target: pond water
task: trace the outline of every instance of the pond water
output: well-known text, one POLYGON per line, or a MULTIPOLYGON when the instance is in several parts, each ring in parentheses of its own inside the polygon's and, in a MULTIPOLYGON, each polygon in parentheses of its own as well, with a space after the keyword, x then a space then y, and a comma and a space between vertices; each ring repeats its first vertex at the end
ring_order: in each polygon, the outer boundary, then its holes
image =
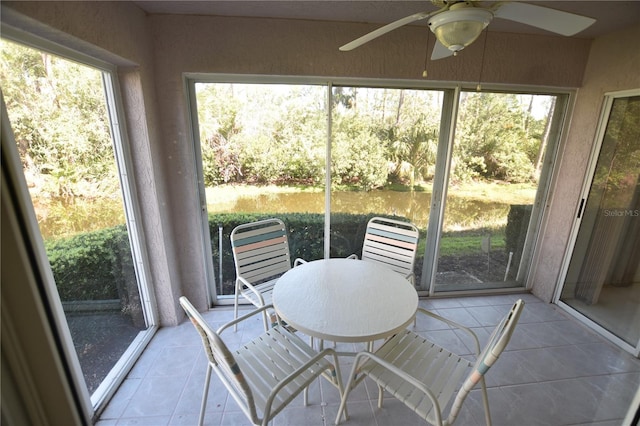
MULTIPOLYGON (((44 202, 37 203, 35 208, 43 239, 57 238, 100 229, 124 223, 121 204, 117 200, 109 199, 75 200, 61 199, 49 199, 44 202)), ((367 192, 356 192, 346 191, 332 193, 332 212, 339 213, 368 214, 374 212, 379 214, 400 216, 409 219, 421 229, 426 229, 431 203, 431 194, 427 192, 408 192, 384 190, 367 192)), ((291 192, 289 193, 264 193, 257 195, 240 195, 216 204, 209 204, 208 213, 257 212, 288 213, 292 212, 311 213, 324 213, 324 192, 291 192)), ((489 226, 504 226, 509 209, 509 204, 457 197, 450 194, 446 213, 445 230, 458 230, 478 228, 489 226)))
POLYGON ((39 227, 44 240, 69 237, 78 234, 107 228, 125 223, 123 208, 120 200, 111 198, 101 198, 85 199, 78 197, 74 198, 33 198, 34 208, 39 227))
MULTIPOLYGON (((332 212, 337 213, 367 214, 372 213, 405 217, 422 229, 426 228, 429 217, 431 202, 431 192, 409 192, 385 190, 378 190, 369 192, 355 192, 349 191, 333 192, 331 200, 332 212)), ((324 192, 303 192, 301 193, 269 193, 247 196, 239 196, 232 201, 218 204, 208 204, 208 213, 258 212, 288 213, 292 212, 311 213, 324 213, 324 192)), ((457 197, 450 194, 446 213, 445 230, 456 230, 480 227, 505 225, 510 204, 457 197)))

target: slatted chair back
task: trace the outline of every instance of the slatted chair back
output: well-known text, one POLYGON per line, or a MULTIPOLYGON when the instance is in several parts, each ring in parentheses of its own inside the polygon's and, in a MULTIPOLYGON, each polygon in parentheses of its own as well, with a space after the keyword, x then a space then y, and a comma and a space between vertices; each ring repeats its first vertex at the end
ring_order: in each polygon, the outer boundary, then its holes
POLYGON ((231 232, 231 244, 235 262, 236 274, 253 284, 258 284, 283 274, 291 268, 291 262, 286 227, 280 219, 267 219, 259 221, 240 225, 231 232))
POLYGON ((412 279, 417 249, 419 232, 416 226, 410 223, 396 220, 379 217, 373 217, 368 223, 365 235, 361 259, 380 263, 385 265, 405 276, 412 279))
MULTIPOLYGON (((239 299, 240 295, 257 307, 264 306, 272 302, 272 294, 277 278, 291 268, 291 260, 286 227, 282 221, 276 218, 272 218, 240 225, 233 229, 230 237, 235 264, 236 274, 234 305, 234 317, 238 318, 239 299)), ((269 328, 270 323, 274 322, 274 315, 265 311, 263 317, 265 331, 269 328)), ((295 265, 303 261, 296 258, 295 265)))

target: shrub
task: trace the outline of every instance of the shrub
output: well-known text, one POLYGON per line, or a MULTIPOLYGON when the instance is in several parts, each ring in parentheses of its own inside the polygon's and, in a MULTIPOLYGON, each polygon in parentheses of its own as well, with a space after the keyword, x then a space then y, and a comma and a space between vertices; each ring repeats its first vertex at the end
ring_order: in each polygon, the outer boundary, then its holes
MULTIPOLYGON (((82 234, 69 238, 46 242, 46 248, 60 297, 64 301, 80 301, 120 299, 123 312, 137 309, 139 302, 134 266, 125 224, 82 234)), ((235 271, 230 242, 230 233, 237 225, 277 216, 285 223, 289 236, 289 243, 292 260, 299 257, 308 261, 324 258, 324 214, 229 213, 209 215, 209 229, 211 240, 211 249, 217 273, 220 248, 219 227, 222 227, 222 256, 223 294, 233 294, 235 271)), ((333 214, 330 234, 331 248, 330 257, 345 257, 354 253, 360 256, 367 223, 375 214, 333 214)), ((420 272, 422 259, 418 259, 416 271, 420 272)))
POLYGON ((118 226, 76 235, 72 237, 46 242, 46 249, 60 297, 64 301, 122 299, 124 290, 131 281, 135 284, 135 274, 127 232, 124 224, 118 226))

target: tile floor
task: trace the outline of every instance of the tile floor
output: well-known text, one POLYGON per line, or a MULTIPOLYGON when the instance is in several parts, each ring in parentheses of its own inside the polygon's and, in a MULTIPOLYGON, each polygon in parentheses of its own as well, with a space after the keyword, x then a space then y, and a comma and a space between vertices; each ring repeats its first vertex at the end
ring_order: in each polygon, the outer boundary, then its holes
MULTIPOLYGON (((421 306, 473 328, 481 339, 486 337, 498 319, 505 313, 516 298, 522 297, 526 304, 512 341, 487 377, 493 424, 497 426, 524 425, 620 425, 640 382, 640 361, 596 335, 553 305, 545 303, 530 295, 495 296, 421 300, 421 306)), ((195 425, 197 421, 206 363, 200 339, 192 325, 185 321, 182 325, 160 329, 101 416, 97 426, 122 425, 195 425)), ((420 425, 427 424, 394 398, 386 398, 382 409, 377 409, 377 389, 366 381, 350 394, 348 407, 351 416, 344 426, 363 425, 420 425)), ((309 405, 304 407, 301 401, 295 401, 275 418, 272 425, 333 425, 339 400, 337 389, 324 382, 315 382, 310 389, 309 405)), ((250 423, 214 375, 205 420, 205 425, 245 425, 250 423)), ((471 352, 453 330, 426 320, 418 320, 416 329, 445 346, 455 348, 464 353, 471 352)), ((479 392, 473 390, 456 423, 462 425, 484 424, 479 392)), ((225 334, 230 346, 250 339, 261 332, 262 322, 257 315, 234 332, 228 329, 225 334)), ((219 308, 204 314, 214 329, 233 317, 230 308, 219 308)), ((344 358, 341 364, 344 377, 349 371, 351 358, 344 358)), ((352 345, 338 344, 340 350, 354 349, 352 345)))

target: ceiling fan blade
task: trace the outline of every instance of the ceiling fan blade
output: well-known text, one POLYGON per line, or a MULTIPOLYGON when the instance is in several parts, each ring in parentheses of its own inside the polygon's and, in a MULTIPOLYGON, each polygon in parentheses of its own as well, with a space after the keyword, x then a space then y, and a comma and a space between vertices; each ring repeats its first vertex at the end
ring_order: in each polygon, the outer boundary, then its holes
POLYGON ((395 29, 413 22, 427 18, 436 12, 419 12, 388 24, 373 31, 340 47, 339 51, 350 51, 366 43, 391 31, 395 29))
POLYGON ((559 34, 566 36, 572 36, 582 31, 594 23, 595 19, 571 13, 525 3, 515 2, 501 4, 494 13, 496 17, 513 21, 529 25, 559 34))
POLYGON ((431 60, 436 60, 441 59, 452 56, 454 52, 450 50, 437 40, 436 39, 434 46, 431 57, 431 60))

